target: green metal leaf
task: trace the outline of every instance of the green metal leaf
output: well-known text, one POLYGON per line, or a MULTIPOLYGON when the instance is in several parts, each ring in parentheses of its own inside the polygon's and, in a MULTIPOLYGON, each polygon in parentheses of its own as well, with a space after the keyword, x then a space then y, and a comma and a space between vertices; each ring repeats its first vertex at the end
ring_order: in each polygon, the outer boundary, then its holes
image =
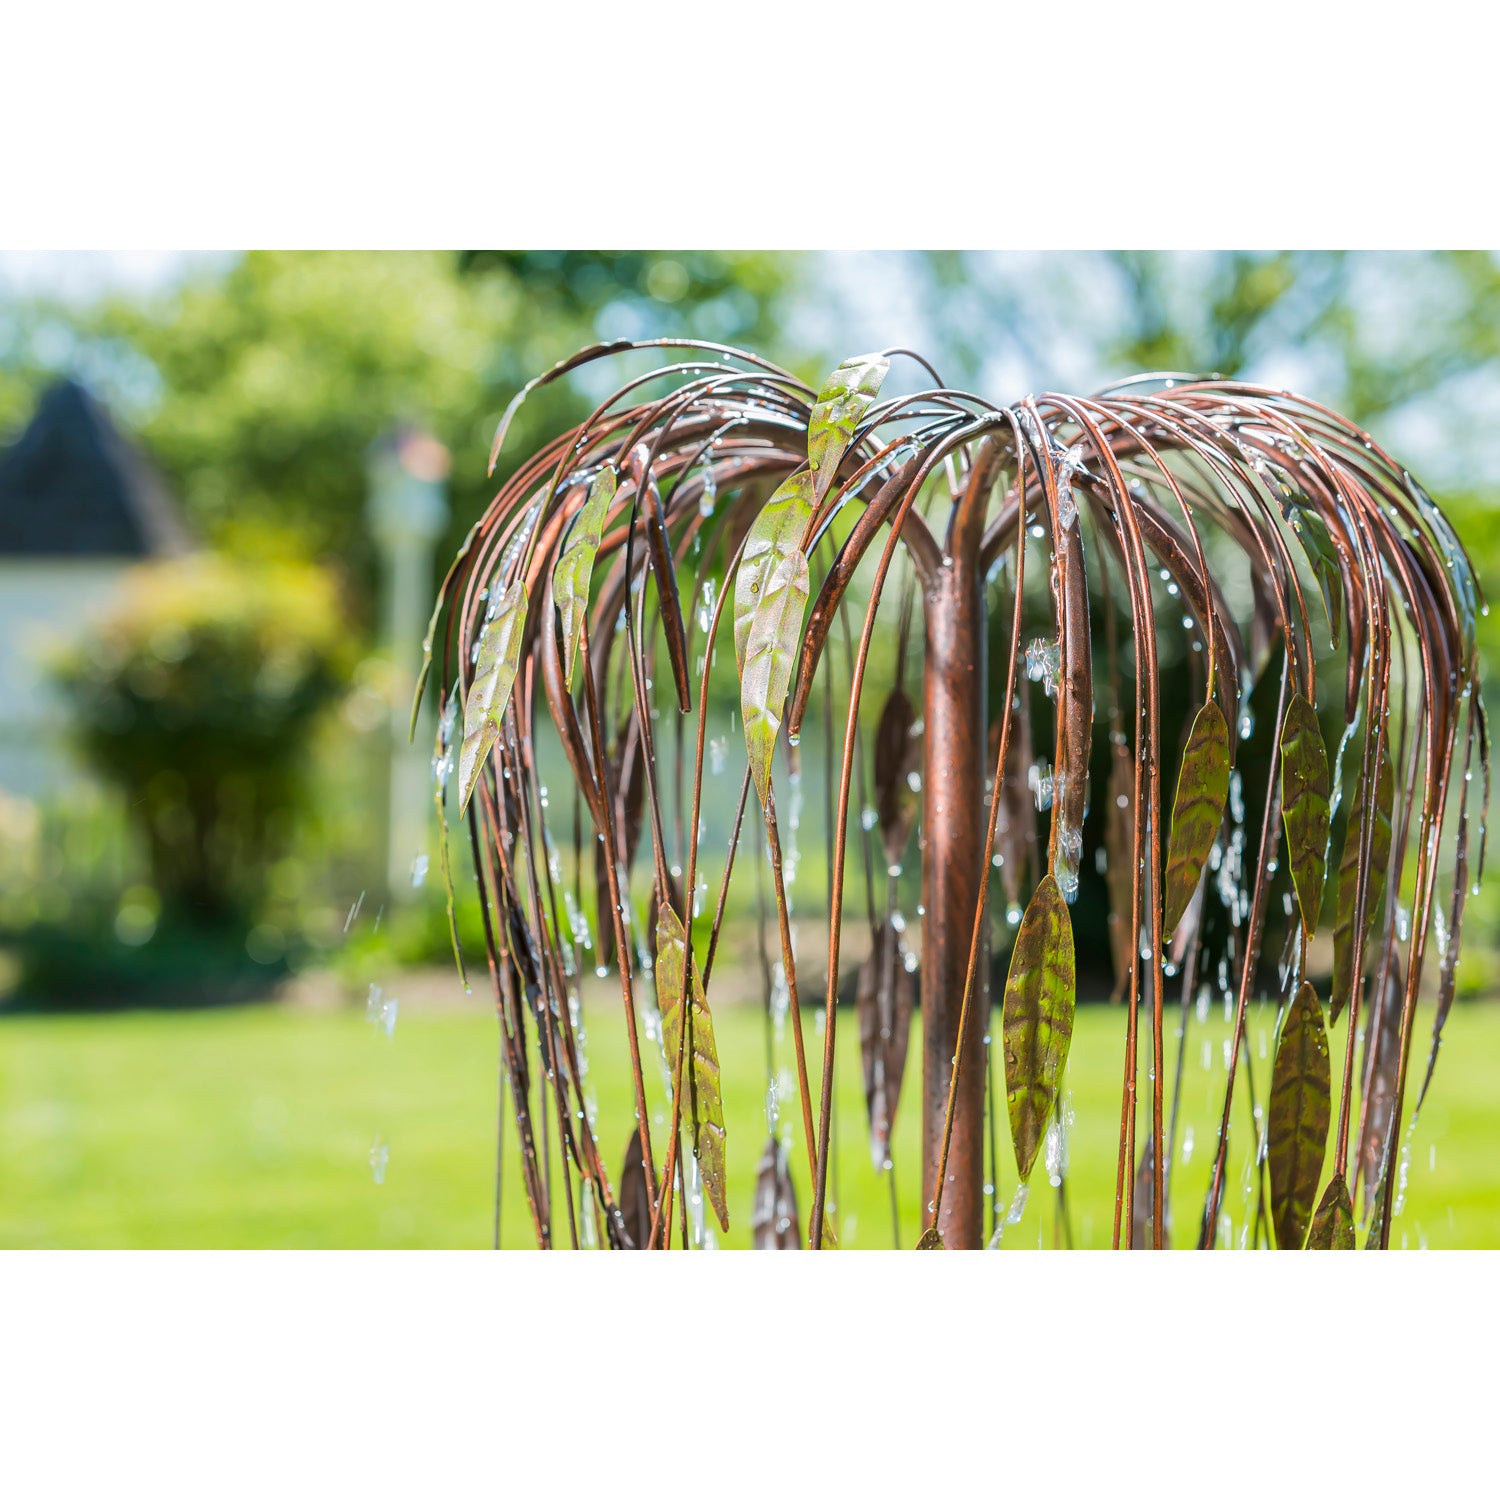
POLYGON ((941 1233, 934 1227, 928 1227, 923 1233, 916 1247, 919 1250, 945 1250, 946 1246, 941 1233))
POLYGON ((1291 699, 1281 731, 1281 783, 1284 825, 1288 844, 1288 858, 1306 933, 1310 937, 1317 930, 1324 886, 1330 818, 1328 759, 1316 713, 1307 699, 1298 693, 1291 699))
POLYGON ((455 894, 446 804, 448 778, 452 768, 450 738, 456 711, 452 699, 441 715, 434 745, 433 765, 440 769, 434 776, 434 801, 439 825, 439 860, 446 901, 446 914, 450 943, 460 979, 467 988, 468 980, 457 922, 455 894))
MULTIPOLYGON (((1360 834, 1364 816, 1367 787, 1364 777, 1359 779, 1350 813, 1337 881, 1333 976, 1329 1024, 1335 1022, 1352 995, 1356 980, 1352 967, 1360 834)), ((1366 943, 1383 907, 1387 869, 1392 841, 1393 770, 1384 744, 1375 780, 1375 812, 1371 838, 1365 932, 1366 943)))
POLYGON ((741 672, 741 711, 749 764, 763 808, 769 801, 773 754, 788 694, 794 661, 810 591, 808 559, 794 547, 767 571, 748 635, 741 672))
POLYGON ((414 739, 416 726, 432 666, 435 635, 440 618, 448 599, 448 587, 470 551, 483 523, 475 521, 453 559, 434 603, 422 643, 422 660, 413 694, 409 728, 409 740, 414 739))
POLYGON ((1332 649, 1337 649, 1343 615, 1343 586, 1338 553, 1326 524, 1309 506, 1291 506, 1290 523, 1294 534, 1298 537, 1319 588, 1330 632, 1332 649))
POLYGON ((868 353, 844 361, 827 378, 812 409, 808 432, 808 451, 811 468, 816 477, 815 498, 820 501, 830 487, 861 419, 878 394, 889 368, 889 359, 868 353))
POLYGON ((1337 1174, 1329 1183, 1314 1215, 1306 1246, 1309 1250, 1352 1250, 1356 1248, 1352 1201, 1348 1186, 1343 1176, 1337 1174))
POLYGON ((1300 1248, 1306 1237, 1326 1147, 1330 1115, 1331 1080, 1328 1043, 1320 1003, 1310 983, 1303 981, 1286 1015, 1272 1071, 1268 1123, 1268 1159, 1273 1219, 1278 1248, 1300 1248))
POLYGON ((799 470, 778 487, 749 528, 736 575, 734 611, 734 635, 737 666, 743 671, 747 642, 767 577, 777 563, 799 549, 813 509, 813 478, 809 470, 799 470))
POLYGON ((593 481, 586 500, 574 521, 567 545, 555 567, 552 580, 554 603, 562 623, 565 683, 571 691, 577 654, 581 642, 594 563, 601 540, 604 521, 616 491, 617 477, 613 466, 606 466, 593 481))
MULTIPOLYGON (((707 1195, 722 1228, 728 1232, 725 1160, 726 1137, 720 1086, 720 1071, 711 1019, 698 968, 692 968, 688 1029, 688 1052, 683 1075, 688 1097, 685 1114, 689 1120, 695 1154, 707 1195)), ((674 1076, 682 1043, 683 994, 687 964, 687 942, 683 924, 669 900, 659 900, 657 913, 655 975, 657 1001, 662 1019, 667 1060, 674 1076)))
POLYGON ((1174 800, 1167 860, 1163 932, 1174 933, 1193 897, 1222 823, 1230 777, 1230 742, 1227 722, 1216 701, 1211 699, 1198 711, 1185 749, 1174 800))
POLYGON ((524 580, 519 578, 500 594, 493 616, 486 622, 480 637, 474 677, 464 707, 464 730, 459 759, 460 816, 465 812, 487 756, 499 739, 500 727, 519 666, 527 608, 527 595, 524 580))
POLYGON ((1009 1118, 1020 1181, 1028 1180, 1054 1107, 1072 1035, 1076 985, 1074 944, 1068 908, 1054 877, 1048 873, 1037 888, 1020 923, 1011 956, 1003 1002, 1002 1023, 1009 1118))

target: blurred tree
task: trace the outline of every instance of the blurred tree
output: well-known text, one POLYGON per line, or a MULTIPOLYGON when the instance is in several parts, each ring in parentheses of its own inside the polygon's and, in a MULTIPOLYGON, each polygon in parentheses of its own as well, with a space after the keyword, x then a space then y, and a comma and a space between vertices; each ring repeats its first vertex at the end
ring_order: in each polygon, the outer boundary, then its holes
MULTIPOLYGON (((594 338, 692 331, 707 337, 774 343, 775 307, 796 269, 787 258, 763 253, 467 252, 254 252, 147 302, 114 299, 79 316, 80 335, 94 348, 102 342, 148 362, 155 382, 139 413, 141 434, 207 538, 242 554, 292 552, 340 561, 361 596, 372 580, 373 553, 364 521, 366 453, 371 443, 397 421, 417 421, 453 450, 454 544, 491 491, 484 472, 493 428, 506 401, 527 378, 594 338)), ((562 386, 523 410, 514 448, 518 453, 578 411, 584 397, 562 386)))
POLYGON ((1037 386, 1082 387, 1150 368, 1241 377, 1294 360, 1299 369, 1312 367, 1320 398, 1365 423, 1487 369, 1500 353, 1500 262, 1494 253, 1467 251, 1369 252, 1285 251, 1118 251, 1023 257, 939 250, 918 255, 917 298, 951 380, 975 381, 997 352, 1011 355, 1037 386))
POLYGON ((350 663, 341 603, 327 571, 302 563, 258 565, 203 553, 133 569, 117 605, 55 664, 56 675, 72 705, 76 735, 85 756, 104 781, 117 787, 146 850, 163 918, 201 928, 240 928, 254 918, 263 899, 266 869, 290 841, 291 820, 305 776, 309 738, 319 714, 343 691, 350 663))

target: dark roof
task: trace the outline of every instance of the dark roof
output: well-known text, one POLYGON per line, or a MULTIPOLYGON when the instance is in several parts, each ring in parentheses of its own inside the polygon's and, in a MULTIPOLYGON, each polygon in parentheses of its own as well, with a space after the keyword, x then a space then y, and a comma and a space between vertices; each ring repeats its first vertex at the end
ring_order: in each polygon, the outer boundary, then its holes
POLYGON ((0 449, 0 555, 134 557, 179 553, 190 548, 189 536, 155 471, 142 454, 118 432, 104 407, 76 382, 63 379, 45 392, 28 427, 13 444, 0 449))

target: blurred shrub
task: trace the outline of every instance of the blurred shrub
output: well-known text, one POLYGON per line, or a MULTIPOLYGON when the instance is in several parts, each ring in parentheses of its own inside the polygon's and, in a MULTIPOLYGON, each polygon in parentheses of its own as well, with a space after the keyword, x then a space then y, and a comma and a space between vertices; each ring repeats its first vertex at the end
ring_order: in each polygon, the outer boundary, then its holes
POLYGON ((240 562, 212 554, 145 566, 130 573, 119 603, 83 641, 53 664, 73 712, 77 742, 91 767, 120 793, 145 847, 162 924, 241 929, 252 920, 264 894, 267 870, 289 843, 312 731, 320 712, 343 694, 351 661, 338 591, 327 572, 301 562, 240 562))

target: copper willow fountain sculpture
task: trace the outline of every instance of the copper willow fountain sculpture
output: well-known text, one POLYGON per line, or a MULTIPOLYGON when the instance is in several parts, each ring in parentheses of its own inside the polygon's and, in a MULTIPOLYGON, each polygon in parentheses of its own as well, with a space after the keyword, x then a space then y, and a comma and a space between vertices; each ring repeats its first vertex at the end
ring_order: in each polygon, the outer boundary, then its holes
MULTIPOLYGON (((572 1242, 664 1246, 700 1192, 728 1227, 721 1073, 758 1065, 715 1049, 712 980, 733 876, 771 880, 781 968, 766 978, 789 1015, 812 1211, 805 1234, 779 1205, 764 1215, 779 1242, 833 1245, 828 1179, 846 865, 862 858, 871 948, 859 971, 860 1042, 875 1151, 886 1151, 919 984, 924 1247, 984 1244, 990 949, 1011 946, 1000 1012, 1004 1089, 1018 1181, 1025 1184, 1059 1111, 1077 990, 1073 925, 1086 843, 1107 895, 1123 1068, 1112 1241, 1161 1246, 1171 1094, 1165 1038, 1213 972, 1232 1022, 1219 1133, 1197 1243, 1219 1239, 1232 1108, 1252 994, 1280 996, 1281 1017, 1256 1168, 1270 1197, 1260 1228, 1280 1246, 1352 1246, 1359 1222, 1384 1246, 1428 945, 1438 947, 1432 1056, 1451 1003, 1463 903, 1481 865, 1488 750, 1474 639, 1479 587, 1461 544, 1424 490, 1358 427, 1289 392, 1186 376, 1140 376, 1089 399, 1047 394, 1003 408, 950 388, 907 350, 847 360, 818 391, 756 356, 705 342, 598 345, 560 364, 517 396, 495 436, 492 471, 515 409, 531 390, 595 360, 671 346, 682 361, 635 375, 580 424, 519 464, 469 535, 443 585, 425 646, 423 682, 437 663, 443 712, 435 763, 445 845, 450 770, 472 850, 527 1199, 538 1244, 557 1237, 537 1126, 554 1130, 572 1242), (829 763, 828 879, 820 1060, 808 1058, 779 806, 819 717, 829 763), (585 1094, 578 983, 590 911, 598 927, 594 966, 614 965, 632 1062, 636 1117, 608 1138, 626 1165, 611 1172, 585 1094), (703 842, 705 755, 721 766, 726 743, 710 735, 711 686, 725 614, 730 615, 746 758, 727 851, 703 842), (543 703, 575 781, 572 830, 560 851, 533 751, 543 703), (920 940, 877 901, 876 880, 915 838, 922 856, 920 940), (1167 664, 1191 703, 1180 733, 1162 733, 1167 664), (881 399, 892 360, 905 360, 923 388, 881 399), (664 1078, 671 1119, 653 1131, 646 1073, 664 1078), (1250 700, 1264 680, 1276 710, 1256 739, 1250 700), (861 688, 896 658, 884 703, 866 704, 861 688), (920 705, 901 687, 908 656, 920 652, 920 705), (1279 963, 1262 963, 1269 922, 1286 931, 1279 963), (1319 928, 1332 932, 1331 963, 1308 964, 1319 928), (1342 1017, 1347 1041, 1333 1080, 1329 1040, 1342 1017), (1008 903, 993 923, 992 871, 1008 903), (1350 747, 1348 814, 1337 816, 1350 747), (1050 810, 1044 851, 1036 811, 1050 810)), ((788 1168, 772 1143, 762 1168, 766 1202, 781 1205, 788 1168)))

